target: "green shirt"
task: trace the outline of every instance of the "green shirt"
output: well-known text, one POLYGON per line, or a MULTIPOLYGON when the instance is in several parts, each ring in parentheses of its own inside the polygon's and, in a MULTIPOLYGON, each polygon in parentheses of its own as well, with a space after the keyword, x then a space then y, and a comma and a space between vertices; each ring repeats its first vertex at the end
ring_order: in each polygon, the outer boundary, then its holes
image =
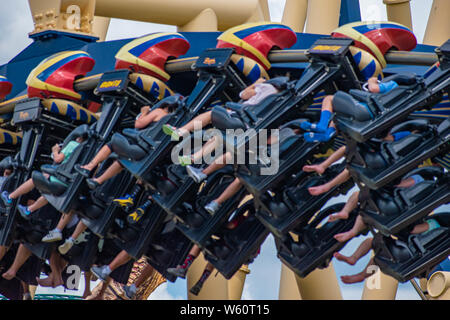
MULTIPOLYGON (((63 164, 66 163, 69 159, 71 155, 76 148, 79 144, 77 141, 73 140, 72 139, 61 151, 61 153, 64 154, 64 160, 59 164, 63 164)), ((67 186, 67 185, 58 179, 52 176, 50 176, 50 182, 57 182, 67 186)))

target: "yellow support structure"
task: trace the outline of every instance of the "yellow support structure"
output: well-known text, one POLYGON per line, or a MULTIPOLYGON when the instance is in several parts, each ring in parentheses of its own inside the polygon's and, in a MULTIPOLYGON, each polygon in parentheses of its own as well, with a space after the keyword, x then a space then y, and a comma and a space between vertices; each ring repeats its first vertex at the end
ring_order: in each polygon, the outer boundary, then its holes
POLYGON ((450 300, 450 272, 445 272, 439 271, 434 273, 433 273, 427 283, 427 290, 432 300, 450 300))
POLYGON ((340 10, 341 4, 341 0, 308 0, 307 12, 306 33, 323 34, 329 34, 339 26, 340 10))
POLYGON ((396 22, 408 27, 413 31, 411 12, 410 0, 382 0, 386 6, 387 14, 388 21, 396 22))
POLYGON ((282 19, 282 23, 290 27, 293 31, 301 33, 304 30, 306 18, 307 16, 308 0, 286 0, 285 6, 282 19))
POLYGON ((426 30, 423 41, 423 44, 438 46, 442 45, 446 40, 450 38, 450 0, 434 0, 432 6, 430 13, 426 30))

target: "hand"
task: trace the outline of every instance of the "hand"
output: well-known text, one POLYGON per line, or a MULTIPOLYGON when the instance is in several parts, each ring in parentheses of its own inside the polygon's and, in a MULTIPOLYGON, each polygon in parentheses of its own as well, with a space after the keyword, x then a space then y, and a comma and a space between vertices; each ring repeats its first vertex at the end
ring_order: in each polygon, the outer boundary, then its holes
POLYGON ((60 144, 55 144, 52 148, 52 152, 55 153, 59 153, 61 149, 62 148, 58 145, 60 144))
POLYGON ((148 106, 143 106, 140 110, 142 115, 145 115, 150 111, 150 107, 148 106))

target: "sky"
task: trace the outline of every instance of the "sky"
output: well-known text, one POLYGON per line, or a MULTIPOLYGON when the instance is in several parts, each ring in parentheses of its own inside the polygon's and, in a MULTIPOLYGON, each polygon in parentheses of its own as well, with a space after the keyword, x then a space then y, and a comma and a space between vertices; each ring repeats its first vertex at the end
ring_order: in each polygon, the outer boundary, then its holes
MULTIPOLYGON (((33 24, 27 0, 0 0, 0 32, 2 39, 0 43, 0 65, 5 64, 32 42, 28 37, 28 33, 33 30, 33 24)), ((273 237, 269 236, 263 244, 260 255, 250 267, 251 272, 247 277, 244 288, 243 299, 278 299, 278 289, 280 277, 281 263, 276 257, 276 252, 273 237)), ((172 26, 116 19, 112 19, 106 40, 114 40, 135 37, 158 31, 175 31, 176 27, 172 26)), ((411 0, 413 28, 419 43, 422 43, 428 17, 431 8, 432 0, 411 0)), ((186 280, 179 279, 174 283, 164 283, 151 295, 149 299, 187 299, 186 280)), ((362 20, 387 20, 386 11, 382 0, 360 0, 362 20)), ((369 261, 370 256, 366 255, 354 266, 349 266, 344 263, 333 260, 338 280, 340 276, 360 272, 369 261)), ((343 299, 361 299, 363 284, 347 285, 340 282, 343 299)), ((269 0, 271 20, 280 23, 282 16, 285 0, 269 0)), ((410 284, 399 284, 397 299, 420 299, 410 284)), ((345 255, 350 255, 366 237, 361 236, 349 242, 341 252, 345 255)), ((39 288, 37 293, 64 293, 64 289, 60 288, 50 290, 39 288)), ((343 196, 336 199, 331 199, 329 203, 345 201, 347 197, 343 196)), ((84 288, 83 281, 80 281, 78 295, 84 288)), ((73 290, 65 293, 74 294, 73 290)), ((97 284, 92 282, 92 288, 97 284)))

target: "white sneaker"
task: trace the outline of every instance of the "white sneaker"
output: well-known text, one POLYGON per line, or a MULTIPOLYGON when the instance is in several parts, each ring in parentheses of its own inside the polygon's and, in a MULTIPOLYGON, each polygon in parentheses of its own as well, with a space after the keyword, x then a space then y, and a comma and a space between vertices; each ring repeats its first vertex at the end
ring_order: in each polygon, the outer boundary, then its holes
POLYGON ((59 231, 55 229, 49 231, 49 233, 45 236, 42 238, 42 242, 53 242, 62 240, 62 235, 61 231, 59 231))
POLYGON ((64 243, 58 247, 58 251, 62 254, 65 255, 72 247, 74 243, 74 239, 73 241, 70 237, 69 239, 66 239, 64 243))

